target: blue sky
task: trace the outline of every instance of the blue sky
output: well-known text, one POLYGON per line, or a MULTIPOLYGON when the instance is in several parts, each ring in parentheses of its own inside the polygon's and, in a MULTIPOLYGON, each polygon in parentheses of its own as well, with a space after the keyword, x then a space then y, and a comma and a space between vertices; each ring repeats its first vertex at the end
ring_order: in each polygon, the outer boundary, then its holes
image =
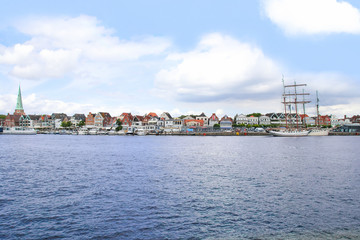
POLYGON ((286 83, 307 83, 306 91, 311 93, 311 102, 307 107, 309 114, 315 114, 315 90, 319 91, 322 114, 349 115, 360 114, 360 69, 358 65, 360 53, 360 2, 352 0, 343 1, 329 0, 285 0, 203 1, 11 1, 4 0, 0 13, 0 113, 13 113, 16 103, 17 87, 21 83, 25 112, 29 114, 64 112, 68 114, 107 111, 115 116, 128 111, 139 114, 168 111, 174 115, 204 112, 209 115, 213 112, 232 115, 241 113, 281 111, 281 78, 284 73, 286 83))

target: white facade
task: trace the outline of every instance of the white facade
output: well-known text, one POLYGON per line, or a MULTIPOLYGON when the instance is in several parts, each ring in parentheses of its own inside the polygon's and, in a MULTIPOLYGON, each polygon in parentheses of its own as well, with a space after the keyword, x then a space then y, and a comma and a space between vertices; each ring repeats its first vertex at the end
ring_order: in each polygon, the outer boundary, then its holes
POLYGON ((248 124, 253 125, 259 124, 259 118, 258 117, 250 116, 251 117, 247 117, 248 123, 248 124))
POLYGON ((266 116, 260 116, 259 119, 259 125, 269 125, 271 124, 270 117, 266 116))
POLYGON ((247 115, 241 114, 237 114, 235 118, 236 118, 235 120, 237 125, 244 124, 248 124, 248 120, 246 116, 247 115))

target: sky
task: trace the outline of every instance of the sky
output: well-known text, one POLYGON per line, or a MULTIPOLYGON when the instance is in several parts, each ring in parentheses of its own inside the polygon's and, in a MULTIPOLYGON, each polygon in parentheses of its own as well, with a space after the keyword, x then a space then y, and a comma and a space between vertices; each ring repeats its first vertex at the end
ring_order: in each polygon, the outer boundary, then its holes
POLYGON ((123 112, 138 114, 170 112, 174 116, 186 114, 214 113, 233 116, 237 114, 281 112, 283 108, 281 101, 283 78, 286 84, 305 83, 304 91, 310 93, 306 100, 312 101, 306 107, 306 112, 310 115, 316 114, 316 90, 319 94, 320 114, 333 114, 337 116, 360 114, 360 2, 355 0, 233 0, 224 1, 206 0, 135 0, 131 1, 115 0, 96 1, 38 0, 1 0, 0 13, 0 114, 14 113, 19 85, 21 86, 24 110, 28 114, 50 114, 56 112, 63 112, 69 114, 105 111, 116 117, 123 112))

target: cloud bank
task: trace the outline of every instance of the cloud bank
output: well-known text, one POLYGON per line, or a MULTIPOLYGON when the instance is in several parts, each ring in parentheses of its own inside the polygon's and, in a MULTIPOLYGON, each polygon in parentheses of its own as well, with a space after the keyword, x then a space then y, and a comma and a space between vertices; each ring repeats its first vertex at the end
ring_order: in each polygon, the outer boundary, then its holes
POLYGON ((289 35, 327 34, 336 33, 360 34, 360 11, 347 2, 346 1, 330 0, 263 0, 262 3, 264 13, 269 19, 289 35))
MULTIPOLYGON (((128 40, 121 39, 115 36, 113 30, 100 25, 100 22, 94 17, 82 15, 74 18, 65 17, 53 18, 38 18, 22 21, 16 25, 17 29, 22 33, 30 36, 30 40, 10 47, 0 46, 0 64, 6 64, 11 66, 10 74, 14 77, 22 79, 38 80, 45 79, 60 78, 66 76, 71 76, 74 80, 79 79, 82 83, 86 82, 86 78, 90 79, 93 83, 97 79, 102 82, 98 75, 97 69, 92 66, 95 61, 99 68, 107 65, 116 64, 120 65, 121 62, 138 61, 143 57, 159 55, 169 48, 171 42, 167 39, 159 37, 149 36, 136 39, 128 40)), ((120 67, 117 71, 111 71, 114 76, 121 71, 120 67)))
MULTIPOLYGON (((324 96, 322 105, 324 109, 337 111, 329 113, 342 113, 340 109, 345 109, 352 114, 356 109, 358 84, 354 83, 339 73, 294 73, 266 53, 258 46, 221 33, 214 33, 203 36, 192 50, 173 52, 176 47, 167 37, 148 36, 129 39, 120 39, 112 29, 105 27, 94 17, 84 15, 79 17, 33 18, 17 24, 18 31, 29 36, 29 40, 9 46, 0 45, 0 73, 10 79, 27 79, 27 86, 32 85, 43 87, 41 97, 33 94, 24 96, 25 112, 30 113, 39 113, 64 112, 69 113, 95 111, 108 111, 114 114, 119 114, 123 111, 147 111, 176 109, 177 114, 183 108, 184 112, 199 111, 216 111, 230 113, 257 111, 264 112, 280 109, 281 81, 281 74, 295 78, 297 82, 307 83, 314 93, 316 89, 324 96), (169 101, 162 101, 164 96, 169 101), (39 84, 48 81, 45 85, 39 84), (58 94, 55 98, 52 94, 58 94)), ((13 112, 17 96, 4 94, 0 96, 0 112, 13 112)), ((282 2, 279 0, 264 1, 265 6, 271 9, 272 4, 282 2)), ((294 1, 294 3, 306 5, 309 1, 294 1)), ((329 0, 327 4, 341 4, 337 2, 329 0)))
POLYGON ((217 33, 204 36, 194 50, 187 52, 170 54, 166 60, 174 63, 169 67, 161 70, 156 77, 155 84, 158 89, 171 95, 182 101, 207 102, 229 99, 242 99, 258 97, 263 98, 273 91, 280 84, 281 70, 280 65, 268 57, 258 48, 250 44, 241 42, 229 36, 217 33))

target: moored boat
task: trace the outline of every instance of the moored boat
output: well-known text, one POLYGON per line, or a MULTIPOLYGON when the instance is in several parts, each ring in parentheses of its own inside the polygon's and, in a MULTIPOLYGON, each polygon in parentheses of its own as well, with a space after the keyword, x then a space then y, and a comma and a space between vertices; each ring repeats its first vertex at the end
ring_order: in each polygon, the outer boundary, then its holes
POLYGON ((144 136, 148 133, 146 131, 142 129, 137 129, 139 130, 136 130, 135 134, 139 136, 144 136))
POLYGON ((274 136, 283 137, 299 137, 308 136, 308 135, 310 131, 306 130, 298 130, 294 129, 296 130, 285 130, 275 131, 273 130, 267 131, 274 136))
POLYGON ((3 130, 3 134, 20 135, 35 135, 37 134, 35 130, 33 128, 17 127, 5 127, 3 130))
POLYGON ((327 129, 312 129, 309 134, 309 136, 327 136, 329 135, 329 131, 331 130, 327 129))
POLYGON ((311 102, 304 99, 302 101, 298 99, 298 96, 302 96, 309 95, 309 93, 299 93, 297 90, 298 87, 303 87, 307 84, 298 84, 295 82, 291 85, 285 85, 284 80, 282 78, 283 86, 283 95, 282 93, 284 108, 284 114, 286 126, 286 129, 277 131, 273 130, 268 131, 271 135, 281 137, 299 137, 308 136, 310 130, 302 129, 299 122, 298 108, 298 104, 303 104, 304 108, 304 115, 305 113, 305 103, 311 102), (291 111, 293 108, 295 111, 295 122, 292 118, 292 114, 291 111), (290 109, 288 114, 287 109, 290 109))

